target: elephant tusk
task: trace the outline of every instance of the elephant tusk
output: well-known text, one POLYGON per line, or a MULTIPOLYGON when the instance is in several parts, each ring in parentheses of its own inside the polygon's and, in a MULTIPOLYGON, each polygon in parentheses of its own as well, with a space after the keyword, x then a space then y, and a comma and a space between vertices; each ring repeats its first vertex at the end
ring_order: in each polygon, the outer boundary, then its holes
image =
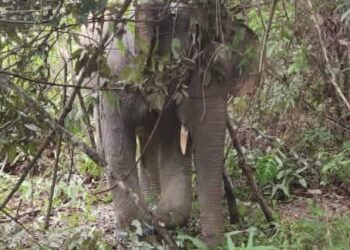
POLYGON ((188 140, 189 130, 183 125, 181 126, 180 135, 180 146, 182 154, 185 155, 186 153, 187 146, 188 140))

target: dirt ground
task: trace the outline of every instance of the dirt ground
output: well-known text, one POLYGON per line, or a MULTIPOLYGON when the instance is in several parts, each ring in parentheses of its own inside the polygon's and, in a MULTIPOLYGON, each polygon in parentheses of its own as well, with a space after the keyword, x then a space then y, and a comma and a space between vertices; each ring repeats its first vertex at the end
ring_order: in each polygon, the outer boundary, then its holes
MULTIPOLYGON (((40 208, 30 208, 26 211, 23 206, 16 218, 17 223, 12 219, 3 215, 0 216, 0 249, 11 249, 11 242, 2 239, 19 240, 24 248, 31 248, 35 242, 51 242, 52 230, 55 230, 55 236, 53 246, 59 247, 67 237, 72 237, 72 234, 87 231, 92 228, 96 228, 101 232, 103 240, 112 245, 119 246, 121 242, 115 234, 114 214, 112 204, 106 204, 100 203, 91 208, 91 214, 95 219, 81 225, 74 230, 65 230, 71 226, 61 219, 73 214, 77 214, 77 218, 86 214, 82 209, 68 208, 70 207, 55 209, 50 221, 50 230, 46 233, 42 228, 44 217, 40 208), (27 233, 22 227, 29 228, 27 233)), ((311 190, 297 192, 293 199, 287 202, 280 203, 274 208, 278 210, 281 221, 294 219, 307 218, 321 220, 327 220, 341 216, 350 211, 350 197, 340 195, 335 192, 324 192, 319 189, 309 189, 311 190)), ((17 203, 15 200, 11 204, 17 203)))

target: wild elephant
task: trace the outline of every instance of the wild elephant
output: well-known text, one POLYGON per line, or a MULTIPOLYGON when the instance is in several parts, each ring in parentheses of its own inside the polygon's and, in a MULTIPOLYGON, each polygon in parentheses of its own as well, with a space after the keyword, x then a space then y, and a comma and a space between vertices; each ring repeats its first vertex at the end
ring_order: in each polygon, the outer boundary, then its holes
MULTIPOLYGON (((116 79, 120 80, 126 69, 139 73, 140 61, 140 54, 144 53, 140 82, 147 78, 152 80, 144 85, 137 82, 119 91, 101 91, 95 114, 98 122, 97 130, 99 150, 104 156, 110 167, 108 176, 110 185, 114 186, 117 172, 139 195, 151 192, 158 194, 158 202, 154 210, 156 215, 168 226, 184 224, 189 217, 191 209, 191 165, 194 161, 197 176, 201 226, 203 238, 208 245, 219 244, 223 235, 223 195, 222 182, 227 101, 229 94, 236 94, 249 83, 248 79, 256 73, 258 44, 256 36, 245 26, 232 20, 223 6, 195 6, 187 4, 172 8, 165 4, 154 2, 135 6, 135 29, 125 26, 125 31, 115 36, 111 35, 106 52, 106 61, 109 68, 109 76, 104 81, 106 86, 110 86, 116 79), (155 92, 146 84, 157 85, 166 95, 159 110, 149 98, 155 92), (137 139, 138 136, 142 154, 141 170, 138 175, 135 166, 137 139), (118 95, 118 102, 111 101, 111 95, 118 95), (161 71, 162 77, 157 79, 156 73, 161 71), (159 62, 167 57, 165 66, 159 62), (179 101, 178 91, 183 94, 179 101), (141 49, 146 44, 147 50, 141 49)), ((118 226, 125 229, 133 219, 142 218, 142 213, 125 191, 116 188, 112 191, 118 226)), ((87 36, 95 37, 89 42, 96 43, 95 25, 89 25, 84 31, 87 36)), ((105 29, 101 33, 109 32, 105 29)))

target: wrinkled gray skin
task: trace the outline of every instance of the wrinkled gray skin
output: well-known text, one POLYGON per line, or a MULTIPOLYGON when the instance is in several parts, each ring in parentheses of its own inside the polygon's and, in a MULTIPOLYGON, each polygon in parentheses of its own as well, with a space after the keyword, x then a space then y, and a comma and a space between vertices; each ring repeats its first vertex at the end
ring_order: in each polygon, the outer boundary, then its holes
MULTIPOLYGON (((112 102, 106 93, 100 93, 100 100, 95 109, 95 114, 97 121, 97 137, 100 153, 104 155, 110 167, 109 184, 113 187, 117 173, 124 178, 127 174, 126 183, 142 197, 153 195, 159 197, 155 212, 167 226, 181 225, 185 223, 189 217, 191 206, 191 164, 193 156, 197 173, 198 191, 200 210, 200 218, 203 239, 210 246, 216 245, 222 240, 224 220, 223 215, 223 194, 222 190, 223 158, 226 122, 226 103, 230 90, 236 93, 241 89, 245 81, 238 77, 233 63, 224 56, 219 56, 216 63, 224 69, 225 76, 220 78, 212 77, 209 85, 204 87, 201 75, 195 69, 192 73, 189 88, 189 97, 178 106, 174 103, 168 105, 162 114, 157 130, 150 139, 150 135, 158 116, 156 112, 150 111, 147 102, 139 91, 125 91, 119 94, 121 100, 119 106, 112 102), (138 172, 134 169, 136 152, 136 136, 140 139, 141 153, 148 139, 150 143, 142 157, 142 165, 138 172), (182 124, 189 129, 190 137, 185 156, 180 151, 180 129, 182 124)), ((133 219, 142 219, 142 214, 134 203, 123 190, 117 188, 112 191, 118 226, 123 229, 127 228, 133 219)), ((132 34, 128 30, 122 39, 128 51, 126 56, 114 49, 116 42, 112 40, 108 54, 108 64, 113 74, 118 75, 126 65, 130 65, 132 56, 137 54, 137 47, 132 34)), ((171 51, 171 44, 173 24, 172 16, 161 22, 160 29, 167 31, 159 37, 159 49, 156 53, 163 54, 171 51)), ((178 20, 174 34, 185 44, 188 43, 188 16, 194 14, 184 8, 178 15, 178 20)), ((153 36, 152 29, 155 22, 147 23, 141 22, 136 24, 136 31, 144 41, 149 42, 153 36)), ((136 10, 136 18, 147 20, 154 19, 156 12, 136 10)), ((248 42, 257 43, 256 38, 248 32, 248 42)), ((214 47, 207 46, 204 51, 215 51, 214 47)), ((92 37, 93 28, 84 31, 92 37)))

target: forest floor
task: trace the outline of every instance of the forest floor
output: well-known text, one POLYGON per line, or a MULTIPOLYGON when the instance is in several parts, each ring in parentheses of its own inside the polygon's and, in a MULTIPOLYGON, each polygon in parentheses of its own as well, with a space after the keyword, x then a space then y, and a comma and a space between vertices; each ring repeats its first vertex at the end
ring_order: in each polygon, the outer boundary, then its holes
POLYGON ((282 220, 293 218, 298 219, 302 218, 306 218, 315 219, 315 208, 317 208, 321 211, 319 215, 322 217, 330 219, 342 216, 350 211, 350 197, 346 196, 340 195, 334 192, 328 192, 324 193, 319 189, 312 189, 305 192, 296 192, 294 198, 288 202, 280 203, 278 207, 278 210, 282 220))
MULTIPOLYGON (((86 202, 86 198, 91 199, 91 192, 86 187, 76 188, 82 182, 77 179, 72 182, 72 188, 61 186, 57 187, 59 195, 56 199, 67 201, 64 203, 57 203, 50 219, 50 228, 47 232, 43 228, 46 211, 44 208, 47 201, 47 192, 39 192, 33 194, 30 181, 24 183, 24 187, 21 191, 11 202, 8 206, 12 211, 15 211, 15 220, 3 215, 0 218, 0 249, 31 249, 37 247, 43 249, 72 249, 76 246, 81 246, 85 244, 91 244, 91 240, 104 242, 105 246, 115 246, 123 243, 115 237, 114 214, 112 205, 109 199, 105 200, 101 199, 86 202)), ((311 189, 307 190, 295 190, 293 197, 287 201, 274 202, 273 209, 279 218, 278 224, 288 224, 300 221, 314 221, 322 223, 327 223, 334 220, 340 219, 344 216, 349 215, 350 207, 350 197, 345 195, 341 195, 334 191, 324 191, 320 189, 311 189)), ((245 216, 244 220, 246 221, 244 227, 260 227, 251 220, 250 216, 245 216)), ((190 234, 198 229, 192 228, 195 223, 189 223, 188 227, 185 231, 190 234)), ((245 206, 251 206, 246 210, 259 210, 258 206, 250 204, 245 206)), ((46 185, 36 180, 36 187, 46 185)))

